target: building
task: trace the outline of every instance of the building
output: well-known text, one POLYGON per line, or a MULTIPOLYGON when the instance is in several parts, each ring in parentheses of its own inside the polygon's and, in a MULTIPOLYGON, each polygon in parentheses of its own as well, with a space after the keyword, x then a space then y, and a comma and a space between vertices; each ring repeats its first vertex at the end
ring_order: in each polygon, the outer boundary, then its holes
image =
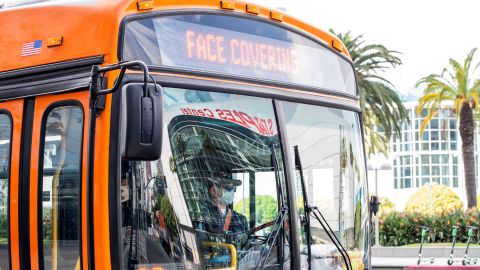
MULTIPOLYGON (((410 96, 409 101, 405 101, 404 105, 408 111, 411 122, 403 125, 401 137, 394 135, 391 140, 389 159, 391 169, 383 170, 377 170, 378 184, 378 192, 380 197, 387 197, 395 203, 397 210, 403 210, 405 205, 412 194, 416 192, 419 187, 429 183, 435 183, 448 186, 459 196, 466 206, 466 197, 463 170, 463 164, 461 148, 461 142, 456 115, 452 111, 453 104, 445 103, 442 108, 426 127, 421 135, 420 128, 427 114, 426 108, 418 116, 416 109, 418 97, 410 96)), ((369 181, 370 193, 375 194, 375 176, 374 171, 369 171, 369 181)), ((478 175, 478 161, 477 138, 475 138, 476 175, 478 175)))

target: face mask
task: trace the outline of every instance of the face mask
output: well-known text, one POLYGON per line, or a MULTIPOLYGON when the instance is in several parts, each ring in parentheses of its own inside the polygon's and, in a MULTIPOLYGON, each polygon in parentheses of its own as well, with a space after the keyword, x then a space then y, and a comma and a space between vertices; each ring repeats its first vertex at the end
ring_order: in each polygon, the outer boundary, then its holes
POLYGON ((226 189, 223 193, 222 197, 218 200, 224 205, 229 205, 233 203, 234 195, 234 191, 226 191, 226 189))

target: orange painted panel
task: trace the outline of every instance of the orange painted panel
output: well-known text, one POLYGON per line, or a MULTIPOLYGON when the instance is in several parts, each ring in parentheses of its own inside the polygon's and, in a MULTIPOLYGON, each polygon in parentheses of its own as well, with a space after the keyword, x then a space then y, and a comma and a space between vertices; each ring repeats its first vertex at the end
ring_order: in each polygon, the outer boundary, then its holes
POLYGON ((20 269, 19 244, 19 200, 18 196, 19 192, 19 167, 21 138, 23 107, 23 99, 1 102, 0 103, 0 110, 6 110, 11 114, 12 122, 12 136, 10 164, 10 218, 9 216, 10 230, 9 234, 10 238, 11 248, 10 253, 12 265, 12 270, 16 270, 20 269))
MULTIPOLYGON (((95 162, 93 187, 94 191, 93 203, 94 221, 94 237, 95 269, 111 269, 110 244, 109 198, 108 197, 109 159, 110 133, 111 95, 107 95, 105 109, 97 119, 96 123, 95 144, 95 162)), ((112 83, 108 86, 111 87, 112 83)))
MULTIPOLYGON (((0 45, 9 50, 0 50, 0 72, 5 71, 99 55, 104 55, 106 63, 112 63, 117 62, 117 48, 120 23, 125 16, 140 13, 148 13, 163 10, 194 9, 222 10, 226 13, 241 13, 264 18, 272 21, 269 14, 274 9, 258 6, 258 16, 246 12, 246 2, 234 1, 234 10, 225 10, 220 8, 220 0, 154 0, 153 9, 146 11, 137 11, 137 0, 80 0, 66 3, 52 2, 29 7, 9 8, 0 11, 0 31, 2 35, 0 45), (21 45, 36 40, 41 40, 43 45, 39 54, 28 56, 22 56, 21 45), (63 36, 62 46, 46 47, 47 38, 63 36)), ((334 39, 342 53, 348 56, 348 52, 343 44, 336 36, 301 21, 280 11, 276 10, 274 12, 282 15, 282 22, 277 23, 288 25, 322 41, 330 47, 334 39)))

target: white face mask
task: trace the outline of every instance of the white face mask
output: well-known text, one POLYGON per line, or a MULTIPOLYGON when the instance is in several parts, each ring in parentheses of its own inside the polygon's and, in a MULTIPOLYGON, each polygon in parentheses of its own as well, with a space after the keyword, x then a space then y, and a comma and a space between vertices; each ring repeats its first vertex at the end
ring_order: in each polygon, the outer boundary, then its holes
POLYGON ((219 199, 220 203, 221 203, 226 206, 227 205, 229 205, 233 203, 234 195, 234 191, 228 191, 224 190, 222 197, 219 199))

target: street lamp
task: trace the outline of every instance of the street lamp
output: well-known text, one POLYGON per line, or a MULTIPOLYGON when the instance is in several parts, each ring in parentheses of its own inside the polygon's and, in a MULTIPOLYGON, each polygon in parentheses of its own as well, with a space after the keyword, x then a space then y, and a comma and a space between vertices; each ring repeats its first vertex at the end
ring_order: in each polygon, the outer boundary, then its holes
MULTIPOLYGON (((375 195, 378 199, 378 170, 388 170, 392 169, 392 167, 389 163, 385 162, 384 163, 374 162, 368 162, 367 165, 367 170, 374 170, 375 172, 375 195)), ((375 215, 375 245, 373 246, 380 246, 379 237, 379 214, 378 211, 375 215)))

